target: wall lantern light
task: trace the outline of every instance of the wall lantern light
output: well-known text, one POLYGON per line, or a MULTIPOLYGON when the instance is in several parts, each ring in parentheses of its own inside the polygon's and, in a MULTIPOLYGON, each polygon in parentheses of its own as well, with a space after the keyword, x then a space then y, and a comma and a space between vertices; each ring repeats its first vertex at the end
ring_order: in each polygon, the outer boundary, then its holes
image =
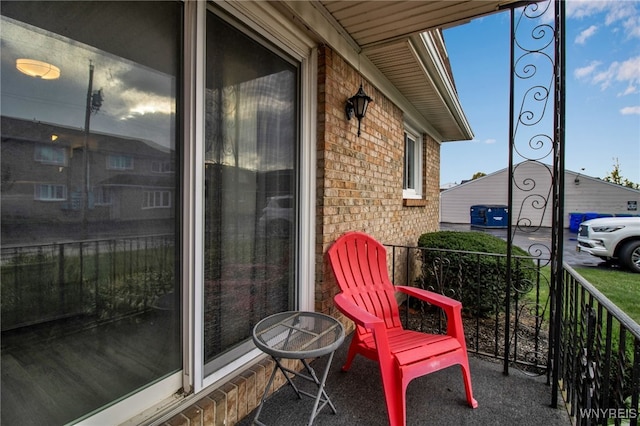
POLYGON ((60 69, 57 67, 51 64, 37 60, 31 59, 23 59, 16 59, 16 68, 21 72, 32 77, 48 80, 56 79, 60 77, 60 69))
POLYGON ((354 114, 358 121, 358 131, 357 135, 360 137, 361 133, 360 129, 361 121, 365 116, 368 105, 372 100, 368 95, 364 92, 362 83, 357 93, 353 96, 347 100, 345 109, 347 120, 351 120, 354 114))

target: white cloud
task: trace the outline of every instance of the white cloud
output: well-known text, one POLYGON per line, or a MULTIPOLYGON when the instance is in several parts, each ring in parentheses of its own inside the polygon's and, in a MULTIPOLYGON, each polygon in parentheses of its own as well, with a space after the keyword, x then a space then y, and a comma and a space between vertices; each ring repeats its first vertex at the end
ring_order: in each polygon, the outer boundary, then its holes
POLYGON ((631 38, 640 38, 640 14, 636 14, 628 19, 623 23, 623 27, 625 28, 627 36, 631 38))
POLYGON ((584 44, 588 38, 589 38, 595 34, 598 28, 597 26, 593 25, 590 26, 590 27, 583 31, 576 37, 575 42, 575 43, 580 44, 584 44))
MULTIPOLYGON (((591 20, 599 20, 609 27, 609 31, 620 34, 623 38, 640 38, 640 1, 610 0, 569 0, 566 4, 567 17, 577 19, 591 18, 591 20)), ((640 85, 640 55, 625 60, 615 61, 607 65, 595 60, 583 67, 574 70, 574 78, 599 86, 603 90, 615 87, 619 97, 638 93, 640 85)), ((601 30, 601 26, 595 23, 588 28, 581 32, 575 39, 575 43, 583 44, 591 37, 601 30)))
MULTIPOLYGON (((604 13, 604 23, 608 26, 616 24, 620 24, 625 31, 625 35, 629 38, 640 38, 640 9, 638 6, 640 2, 634 1, 610 0, 597 1, 593 0, 572 0, 566 2, 566 12, 568 18, 581 19, 604 13)), ((614 32, 618 29, 613 28, 614 32)))
POLYGON ((628 85, 621 94, 622 95, 637 93, 637 88, 640 84, 640 55, 621 62, 612 62, 606 70, 599 70, 600 62, 595 61, 585 67, 579 68, 574 71, 574 76, 578 79, 589 80, 591 84, 599 85, 602 90, 606 90, 617 82, 628 85))
POLYGON ((616 61, 611 64, 607 70, 601 71, 594 74, 592 78, 592 83, 595 84, 600 85, 601 90, 605 90, 610 87, 619 67, 619 63, 616 61))
POLYGON ((624 96, 632 94, 638 93, 638 87, 632 84, 628 84, 630 85, 623 91, 625 92, 620 93, 619 96, 624 96))
POLYGON ((495 144, 497 142, 496 139, 490 138, 491 139, 486 139, 484 143, 487 144, 495 144))
POLYGON ((605 21, 606 25, 610 25, 618 21, 622 21, 634 16, 636 14, 635 5, 631 2, 620 1, 616 1, 611 3, 606 16, 605 21))
POLYGON ((640 106, 634 106, 630 107, 625 107, 620 110, 620 113, 623 115, 632 115, 637 114, 635 115, 640 115, 640 106))
POLYGON ((634 94, 639 92, 637 88, 640 83, 640 56, 631 58, 621 64, 618 70, 617 69, 616 79, 621 82, 627 84, 627 86, 622 95, 634 94))
POLYGON ((606 1, 578 0, 568 1, 565 3, 566 7, 566 13, 569 18, 573 18, 580 19, 586 17, 588 17, 601 12, 609 7, 612 2, 606 1))
POLYGON ((623 81, 640 82, 640 56, 636 56, 638 57, 631 58, 627 60, 621 64, 617 76, 618 80, 623 81))
POLYGON ((589 76, 594 73, 595 69, 601 64, 599 61, 593 61, 588 65, 584 67, 576 69, 574 72, 574 76, 579 79, 583 79, 588 77, 589 76))

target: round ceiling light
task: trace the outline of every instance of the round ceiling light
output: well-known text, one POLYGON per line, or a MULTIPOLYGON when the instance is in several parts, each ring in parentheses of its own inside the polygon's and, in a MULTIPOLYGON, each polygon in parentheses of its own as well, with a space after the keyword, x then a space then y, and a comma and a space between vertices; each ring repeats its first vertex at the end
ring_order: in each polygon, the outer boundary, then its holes
POLYGON ((60 69, 52 64, 32 59, 16 59, 16 68, 21 72, 32 77, 48 80, 56 79, 60 77, 60 69))

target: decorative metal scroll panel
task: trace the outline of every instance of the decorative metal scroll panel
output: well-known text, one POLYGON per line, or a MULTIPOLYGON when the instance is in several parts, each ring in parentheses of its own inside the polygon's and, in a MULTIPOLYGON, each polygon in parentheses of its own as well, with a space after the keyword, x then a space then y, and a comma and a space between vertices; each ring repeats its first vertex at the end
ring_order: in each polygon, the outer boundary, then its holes
MULTIPOLYGON (((554 166, 556 159, 555 117, 557 112, 555 101, 557 32, 554 23, 554 1, 531 3, 524 7, 512 10, 510 116, 509 186, 508 190, 509 222, 509 249, 508 270, 512 269, 512 247, 516 234, 526 234, 532 243, 523 248, 533 257, 540 259, 539 265, 544 266, 554 262, 553 256, 557 256, 558 252, 551 249, 552 242, 535 236, 543 227, 556 226, 554 212, 554 187, 557 183, 554 166)), ((507 299, 505 328, 506 341, 510 342, 517 338, 519 309, 511 310, 512 303, 507 299), (514 337, 510 335, 513 326, 514 337)), ((543 315, 549 304, 549 300, 540 300, 519 308, 530 311, 540 324, 543 315)), ((509 284, 516 294, 521 291, 513 277, 507 277, 509 284)), ((505 347, 505 374, 509 369, 508 356, 514 347, 505 347)), ((547 359, 549 353, 531 353, 531 357, 536 360, 547 359)), ((552 288, 552 282, 542 283, 552 288)), ((511 292, 507 292, 507 298, 511 297, 511 292)))
MULTIPOLYGON (((542 3, 533 3, 524 8, 513 11, 512 68, 510 165, 510 190, 512 203, 510 209, 512 220, 512 241, 515 232, 533 233, 540 229, 552 213, 552 187, 554 183, 553 167, 549 164, 554 161, 554 90, 555 76, 553 10, 553 3, 549 1, 542 3)), ((531 255, 539 257, 544 253, 548 256, 550 250, 548 245, 536 243, 527 248, 531 255)))

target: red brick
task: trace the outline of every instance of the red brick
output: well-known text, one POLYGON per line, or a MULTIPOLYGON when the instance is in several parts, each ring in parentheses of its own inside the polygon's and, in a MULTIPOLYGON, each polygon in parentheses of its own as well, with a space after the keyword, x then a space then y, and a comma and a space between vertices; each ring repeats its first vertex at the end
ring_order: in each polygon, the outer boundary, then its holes
POLYGON ((215 420, 215 404, 213 400, 207 396, 207 397, 203 398, 194 404, 202 411, 202 424, 206 426, 214 424, 215 420))
POLYGON ((189 426, 203 426, 202 418, 203 412, 197 405, 192 405, 183 411, 182 413, 189 421, 189 426))

